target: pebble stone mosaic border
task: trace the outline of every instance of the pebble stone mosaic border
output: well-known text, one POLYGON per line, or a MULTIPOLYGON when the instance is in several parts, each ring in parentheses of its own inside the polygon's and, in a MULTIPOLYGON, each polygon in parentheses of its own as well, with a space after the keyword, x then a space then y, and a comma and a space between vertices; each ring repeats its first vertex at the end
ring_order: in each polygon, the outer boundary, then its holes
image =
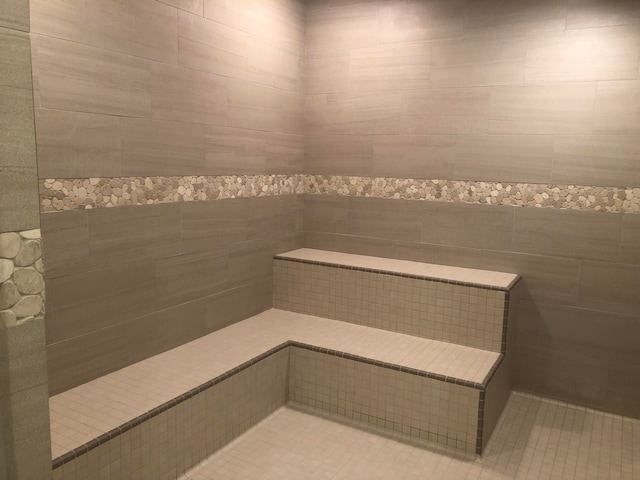
POLYGON ((42 246, 40 229, 25 231, 0 233, 0 320, 6 327, 33 320, 44 315, 45 296, 44 289, 45 285, 43 277, 44 269, 42 258, 42 246))
POLYGON ((199 201, 232 198, 300 194, 322 194, 365 197, 495 205, 505 205, 607 212, 640 214, 640 188, 469 181, 430 179, 411 179, 372 177, 295 174, 287 175, 198 176, 97 178, 79 179, 45 179, 40 181, 41 208, 43 212, 190 201, 199 201))

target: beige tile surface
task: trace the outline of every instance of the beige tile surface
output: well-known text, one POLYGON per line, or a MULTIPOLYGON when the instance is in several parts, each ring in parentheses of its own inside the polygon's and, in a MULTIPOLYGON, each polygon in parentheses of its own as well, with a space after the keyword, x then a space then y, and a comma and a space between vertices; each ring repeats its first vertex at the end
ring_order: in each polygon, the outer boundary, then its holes
POLYGON ((195 387, 288 340, 292 340, 423 370, 480 383, 497 358, 496 353, 389 332, 273 309, 173 349, 52 397, 50 401, 52 424, 52 446, 54 458, 195 387))
POLYGON ((448 279, 461 282, 467 282, 501 288, 505 288, 516 279, 517 275, 513 274, 463 268, 443 265, 427 264, 409 261, 373 257, 303 248, 280 255, 290 258, 347 265, 363 268, 367 268, 423 276, 433 278, 448 279))
POLYGON ((289 408, 281 409, 200 465, 185 473, 179 480, 211 480, 219 478, 254 479, 327 479, 453 479, 512 480, 555 479, 569 480, 606 478, 612 480, 632 479, 640 474, 640 421, 514 392, 482 457, 458 454, 431 446, 411 445, 393 438, 379 436, 357 424, 347 425, 335 422, 332 417, 321 417, 289 408))

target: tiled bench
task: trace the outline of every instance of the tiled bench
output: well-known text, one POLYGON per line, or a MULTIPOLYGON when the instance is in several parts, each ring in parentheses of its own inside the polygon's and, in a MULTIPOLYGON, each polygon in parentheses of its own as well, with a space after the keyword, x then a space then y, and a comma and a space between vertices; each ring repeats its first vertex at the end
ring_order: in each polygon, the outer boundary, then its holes
MULTIPOLYGON (((52 442, 55 479, 119 478, 154 479, 173 478, 199 462, 287 402, 331 412, 418 438, 434 441, 465 450, 480 452, 497 420, 510 389, 509 355, 501 351, 493 351, 292 312, 273 309, 51 398, 52 442)), ((514 308, 515 289, 510 285, 511 312, 514 308)))

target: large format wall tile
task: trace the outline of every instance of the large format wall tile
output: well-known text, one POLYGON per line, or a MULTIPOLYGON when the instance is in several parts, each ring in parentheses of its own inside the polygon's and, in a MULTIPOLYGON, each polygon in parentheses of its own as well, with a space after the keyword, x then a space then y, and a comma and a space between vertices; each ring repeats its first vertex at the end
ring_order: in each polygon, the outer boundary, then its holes
POLYGON ((31 0, 31 26, 32 32, 118 52, 169 63, 177 63, 178 53, 178 29, 176 12, 174 8, 159 2, 150 0, 138 0, 134 2, 115 2, 111 0, 94 0, 90 2, 78 2, 70 0, 31 0))
POLYGON ((0 5, 0 27, 5 27, 26 32, 29 32, 30 28, 30 21, 29 2, 22 0, 5 0, 0 5))
POLYGON ((634 215, 628 215, 623 217, 622 224, 621 238, 620 261, 624 263, 640 264, 640 216, 634 215))
POLYGON ((507 251, 511 250, 515 211, 513 207, 499 207, 480 205, 469 205, 450 203, 440 203, 430 202, 425 205, 422 230, 422 242, 428 243, 507 251))
POLYGON ((0 166, 28 167, 33 168, 36 164, 35 158, 32 81, 31 76, 30 42, 29 35, 18 31, 0 28, 0 105, 2 105, 0 112, 0 166))
POLYGON ((571 30, 558 34, 542 35, 530 42, 527 57, 526 84, 551 84, 605 80, 618 80, 635 79, 638 73, 640 46, 640 33, 636 27, 617 26, 609 27, 571 30))
POLYGON ((87 271, 89 264, 89 241, 88 210, 79 210, 71 212, 66 212, 62 215, 46 214, 41 214, 41 228, 43 240, 44 260, 48 277, 55 277, 67 274, 87 271))
POLYGON ((168 5, 171 5, 182 10, 185 10, 195 14, 203 14, 203 0, 158 0, 168 5))
POLYGON ((551 181, 552 163, 552 154, 554 142, 554 137, 550 135, 499 135, 477 136, 466 135, 460 137, 455 148, 455 157, 453 178, 460 179, 511 181, 521 181, 525 179, 530 182, 547 183, 551 181))
POLYGON ((431 0, 427 1, 413 0, 404 2, 382 2, 379 6, 380 12, 379 35, 382 43, 398 43, 457 38, 464 34, 464 11, 466 2, 462 0, 451 0, 444 2, 431 0))
POLYGON ((181 213, 179 204, 151 205, 142 208, 128 207, 109 209, 98 209, 90 211, 88 218, 90 261, 92 268, 102 268, 114 265, 119 265, 141 260, 164 258, 181 253, 181 213))
POLYGON ((640 137, 636 135, 594 135, 592 136, 556 136, 553 148, 553 169, 552 178, 554 183, 572 183, 599 185, 614 185, 631 186, 640 185, 640 137))
POLYGON ((101 270, 55 278, 51 279, 51 292, 53 296, 53 323, 49 319, 50 339, 57 342, 88 334, 152 312, 156 310, 155 279, 155 264, 151 262, 138 262, 101 270))
POLYGON ((205 72, 193 70, 177 66, 154 62, 151 67, 151 102, 153 118, 174 121, 212 125, 224 125, 226 117, 227 91, 227 82, 226 78, 205 72))
POLYGON ((41 108, 131 116, 149 116, 151 111, 150 92, 150 61, 127 55, 78 44, 45 36, 32 36, 35 77, 34 78, 41 108))
POLYGON ((181 11, 179 15, 180 49, 180 65, 198 70, 203 70, 208 72, 235 78, 247 79, 247 58, 248 54, 247 39, 247 34, 239 30, 181 11))
POLYGON ((593 107, 596 91, 595 84, 583 83, 574 85, 530 86, 511 86, 497 87, 492 90, 491 99, 490 133, 503 134, 585 134, 591 133, 593 120, 593 107))
POLYGON ((201 125, 134 118, 121 118, 122 164, 122 171, 124 176, 155 175, 201 175, 206 173, 205 162, 205 126, 201 125))
POLYGON ((524 78, 524 62, 527 49, 527 45, 523 40, 510 38, 511 39, 471 39, 457 40, 438 43, 433 45, 432 58, 431 85, 437 87, 455 87, 509 85, 522 85, 524 78))
POLYGON ((579 212, 567 210, 548 210, 525 208, 516 210, 514 232, 514 250, 522 252, 559 256, 564 257, 617 261, 619 255, 622 216, 618 215, 606 215, 596 212, 579 212))
POLYGON ((121 326, 116 326, 97 331, 90 334, 47 345, 47 360, 49 383, 49 394, 52 396, 123 367, 127 365, 126 332, 121 326))
POLYGON ((401 240, 420 241, 422 233, 422 220, 425 210, 425 205, 421 202, 406 200, 391 200, 360 198, 348 198, 347 232, 352 235, 401 240))
POLYGON ((430 45, 425 43, 413 43, 397 45, 379 45, 374 47, 351 50, 350 65, 350 88, 357 92, 376 91, 420 90, 430 86, 429 77, 431 50, 430 45))
POLYGON ((600 82, 597 89, 596 96, 594 120, 594 130, 598 133, 611 133, 637 135, 640 131, 640 115, 637 114, 640 109, 640 81, 622 81, 618 82, 600 82))
POLYGON ((248 212, 247 199, 226 199, 210 202, 198 202, 182 203, 181 208, 182 213, 181 224, 182 249, 183 253, 206 251, 215 251, 222 248, 231 243, 244 242, 248 237, 248 212))
POLYGON ((370 173, 374 176, 397 176, 409 178, 452 178, 455 158, 457 137, 450 135, 383 135, 373 137, 373 155, 370 173))
POLYGON ((637 315, 640 310, 640 269, 640 265, 635 265, 589 261, 584 261, 581 266, 580 279, 580 289, 578 305, 588 308, 630 315, 637 315))
POLYGON ((37 133, 38 163, 38 173, 41 178, 108 177, 117 177, 122 175, 121 162, 122 158, 121 145, 120 122, 118 117, 113 116, 51 110, 37 109, 35 113, 37 133))

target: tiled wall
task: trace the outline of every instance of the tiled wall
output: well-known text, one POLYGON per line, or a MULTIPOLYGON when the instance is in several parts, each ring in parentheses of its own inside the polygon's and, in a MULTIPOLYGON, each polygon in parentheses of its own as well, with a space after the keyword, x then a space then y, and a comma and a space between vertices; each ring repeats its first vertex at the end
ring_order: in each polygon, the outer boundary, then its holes
MULTIPOLYGON (((324 0, 308 2, 306 27, 307 71, 305 173, 373 177, 416 178, 623 187, 640 187, 640 3, 619 1, 430 1, 348 2, 324 0)), ((634 340, 640 333, 640 215, 580 211, 329 196, 305 196, 305 246, 521 273, 525 281, 520 319, 515 383, 517 388, 635 416, 640 416, 640 348, 634 340)))
POLYGON ((475 452, 478 432, 478 406, 480 391, 460 385, 440 381, 352 360, 300 348, 292 347, 290 356, 289 400, 295 404, 301 404, 318 410, 332 413, 384 429, 404 434, 408 437, 442 444, 462 451, 475 452))
POLYGON ((503 351, 507 304, 505 290, 474 287, 445 280, 439 281, 430 279, 364 271, 353 268, 341 268, 337 265, 322 265, 278 258, 274 262, 274 308, 334 319, 381 329, 498 352, 503 351))
MULTIPOLYGON (((63 209, 70 193, 84 197, 83 208, 130 204, 118 209, 90 209, 41 215, 48 291, 47 335, 50 393, 56 393, 197 337, 271 306, 271 256, 300 246, 302 242, 302 199, 293 195, 259 198, 236 198, 213 202, 187 202, 189 186, 176 180, 194 176, 293 174, 303 171, 303 3, 295 0, 226 1, 204 0, 119 2, 108 0, 76 3, 65 0, 32 0, 31 10, 38 160, 38 171, 43 184, 52 177, 61 183, 51 182, 50 210, 63 209), (153 193, 132 189, 125 181, 132 177, 153 178, 153 193), (181 203, 149 205, 172 197, 179 194, 181 203), (78 185, 66 179, 80 179, 78 185)), ((210 199, 220 197, 217 183, 207 190, 210 199)))
POLYGON ((7 0, 0 3, 0 419, 0 478, 46 480, 51 479, 49 420, 45 348, 44 291, 42 254, 40 228, 33 104, 33 89, 31 76, 29 4, 28 0, 7 0))
POLYGON ((84 480, 90 478, 129 479, 150 480, 173 479, 211 455, 285 404, 287 397, 287 381, 289 361, 289 348, 283 348, 232 374, 220 376, 196 390, 165 404, 157 411, 152 411, 111 432, 112 436, 101 441, 95 440, 78 449, 77 456, 73 453, 54 468, 53 480, 84 480))

